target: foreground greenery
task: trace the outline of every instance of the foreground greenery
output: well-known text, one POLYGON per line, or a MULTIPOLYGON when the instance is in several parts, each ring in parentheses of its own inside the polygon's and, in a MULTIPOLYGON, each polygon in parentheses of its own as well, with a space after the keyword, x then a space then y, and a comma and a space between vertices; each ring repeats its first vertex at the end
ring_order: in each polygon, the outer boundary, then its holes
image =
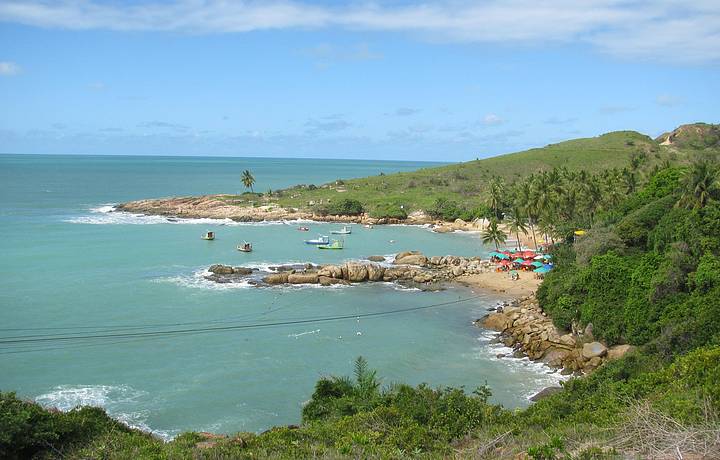
POLYGON ((463 389, 382 385, 382 381, 361 357, 355 363, 354 377, 326 377, 317 382, 312 398, 303 409, 301 426, 278 427, 261 434, 242 433, 215 440, 197 433, 186 433, 167 443, 111 420, 100 408, 79 408, 66 413, 49 411, 9 393, 0 393, 0 458, 277 458, 342 457, 365 458, 444 457, 513 458, 520 452, 533 459, 591 459, 624 457, 659 458, 691 453, 709 458, 720 458, 720 171, 713 150, 698 150, 684 162, 654 163, 633 155, 626 164, 600 173, 558 168, 508 181, 496 179, 486 205, 494 221, 505 220, 518 232, 537 225, 551 242, 556 266, 538 290, 538 300, 559 328, 582 329, 592 322, 595 337, 609 344, 634 344, 637 350, 601 367, 591 375, 567 381, 563 391, 548 397, 521 411, 510 411, 491 402, 489 389, 481 386, 468 393, 463 389), (576 238, 573 230, 585 228, 586 234, 576 238), (610 186, 600 186, 605 177, 610 186))

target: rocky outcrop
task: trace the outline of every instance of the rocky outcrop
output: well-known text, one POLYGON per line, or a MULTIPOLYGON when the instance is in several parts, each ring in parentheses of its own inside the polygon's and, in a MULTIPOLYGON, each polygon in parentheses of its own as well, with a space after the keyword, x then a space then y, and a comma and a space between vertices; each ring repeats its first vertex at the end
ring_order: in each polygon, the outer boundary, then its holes
POLYGON ((610 349, 603 344, 592 339, 592 328, 581 334, 574 334, 558 330, 540 307, 537 301, 532 295, 517 300, 480 320, 483 327, 500 332, 500 341, 508 347, 513 347, 520 356, 527 356, 531 359, 543 362, 552 367, 562 369, 564 374, 576 372, 588 373, 611 359, 615 359, 632 350, 630 345, 618 345, 610 349))
POLYGON ((269 267, 272 272, 262 277, 257 269, 216 264, 209 267, 206 279, 221 283, 228 283, 244 281, 259 285, 300 284, 320 284, 326 286, 338 284, 338 280, 345 283, 376 282, 399 282, 406 286, 427 290, 436 290, 443 289, 443 283, 454 280, 465 274, 477 274, 492 270, 492 265, 478 257, 469 258, 454 256, 434 256, 429 258, 418 251, 408 251, 397 254, 392 267, 370 262, 349 262, 345 264, 317 266, 312 264, 297 264, 273 266, 269 267))

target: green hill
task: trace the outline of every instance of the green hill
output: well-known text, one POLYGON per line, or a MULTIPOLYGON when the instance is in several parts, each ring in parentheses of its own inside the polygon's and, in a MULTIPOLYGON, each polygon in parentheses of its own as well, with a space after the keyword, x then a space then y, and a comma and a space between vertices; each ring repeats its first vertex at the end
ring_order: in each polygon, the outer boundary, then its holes
MULTIPOLYGON (((497 176, 510 183, 529 174, 561 167, 573 171, 584 170, 590 173, 616 168, 621 169, 628 166, 633 156, 642 156, 645 170, 667 162, 683 161, 695 150, 698 134, 690 142, 689 131, 696 132, 681 126, 682 134, 674 137, 677 141, 672 145, 665 145, 645 135, 632 131, 616 131, 592 138, 575 139, 515 153, 440 167, 426 168, 415 171, 338 181, 325 185, 305 184, 263 195, 263 204, 273 204, 286 208, 311 209, 329 205, 344 199, 358 200, 372 217, 390 217, 402 207, 404 212, 427 210, 440 198, 456 202, 462 208, 472 210, 481 204, 487 192, 489 180, 497 176)), ((257 202, 257 196, 231 196, 232 202, 245 206, 251 200, 257 202)), ((703 125, 702 132, 717 133, 719 129, 717 125, 703 125)), ((720 150, 719 146, 710 142, 707 147, 713 151, 720 150)), ((706 143, 713 136, 709 134, 702 137, 706 143)))

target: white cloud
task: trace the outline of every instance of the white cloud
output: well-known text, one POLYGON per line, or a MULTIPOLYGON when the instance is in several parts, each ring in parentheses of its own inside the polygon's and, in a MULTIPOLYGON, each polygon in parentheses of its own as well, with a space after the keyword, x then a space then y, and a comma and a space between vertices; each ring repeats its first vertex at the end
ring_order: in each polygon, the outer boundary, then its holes
POLYGON ((465 0, 431 0, 415 5, 348 2, 345 6, 311 4, 296 0, 242 1, 210 0, 138 1, 128 6, 96 0, 5 0, 0 5, 0 20, 43 27, 79 30, 102 29, 121 31, 177 31, 193 33, 232 33, 274 29, 312 29, 336 27, 352 30, 369 30, 413 33, 429 39, 485 43, 587 43, 606 53, 631 59, 652 59, 665 62, 696 63, 720 61, 720 2, 716 0, 592 0, 491 0, 480 2, 465 0))
POLYGON ((497 125, 504 123, 504 120, 496 114, 491 113, 484 116, 482 122, 483 124, 492 126, 497 125))
POLYGON ((12 76, 18 74, 20 71, 20 67, 16 63, 10 62, 0 62, 0 75, 7 76, 12 76))

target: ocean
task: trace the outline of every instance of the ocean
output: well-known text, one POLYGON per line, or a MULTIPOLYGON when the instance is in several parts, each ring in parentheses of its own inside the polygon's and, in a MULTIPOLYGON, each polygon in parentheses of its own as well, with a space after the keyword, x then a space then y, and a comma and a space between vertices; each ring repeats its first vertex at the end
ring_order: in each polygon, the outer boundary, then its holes
POLYGON ((489 250, 475 233, 436 234, 420 226, 379 226, 369 230, 356 225, 341 251, 320 251, 302 241, 340 226, 307 222, 311 232, 297 232, 297 223, 241 223, 207 220, 179 220, 112 212, 114 204, 134 199, 243 191, 239 174, 249 168, 256 177, 256 191, 409 170, 437 165, 417 162, 342 160, 179 157, 0 155, 0 388, 63 410, 84 404, 103 406, 113 417, 168 439, 186 430, 220 432, 261 431, 275 425, 298 423, 303 403, 309 399, 318 378, 327 375, 351 375, 354 358, 363 355, 386 384, 397 382, 463 387, 468 391, 487 383, 495 401, 510 407, 526 407, 529 396, 559 379, 546 368, 525 359, 496 358, 497 354, 508 350, 491 342, 492 334, 470 324, 503 297, 458 286, 439 292, 422 292, 382 283, 326 288, 304 286, 260 288, 242 284, 224 285, 206 281, 202 275, 209 264, 220 263, 259 268, 293 262, 333 263, 418 249, 429 255, 485 255, 489 250), (254 253, 239 253, 234 247, 243 240, 253 241, 254 253), (209 229, 217 233, 216 241, 203 241, 199 236, 209 229))

